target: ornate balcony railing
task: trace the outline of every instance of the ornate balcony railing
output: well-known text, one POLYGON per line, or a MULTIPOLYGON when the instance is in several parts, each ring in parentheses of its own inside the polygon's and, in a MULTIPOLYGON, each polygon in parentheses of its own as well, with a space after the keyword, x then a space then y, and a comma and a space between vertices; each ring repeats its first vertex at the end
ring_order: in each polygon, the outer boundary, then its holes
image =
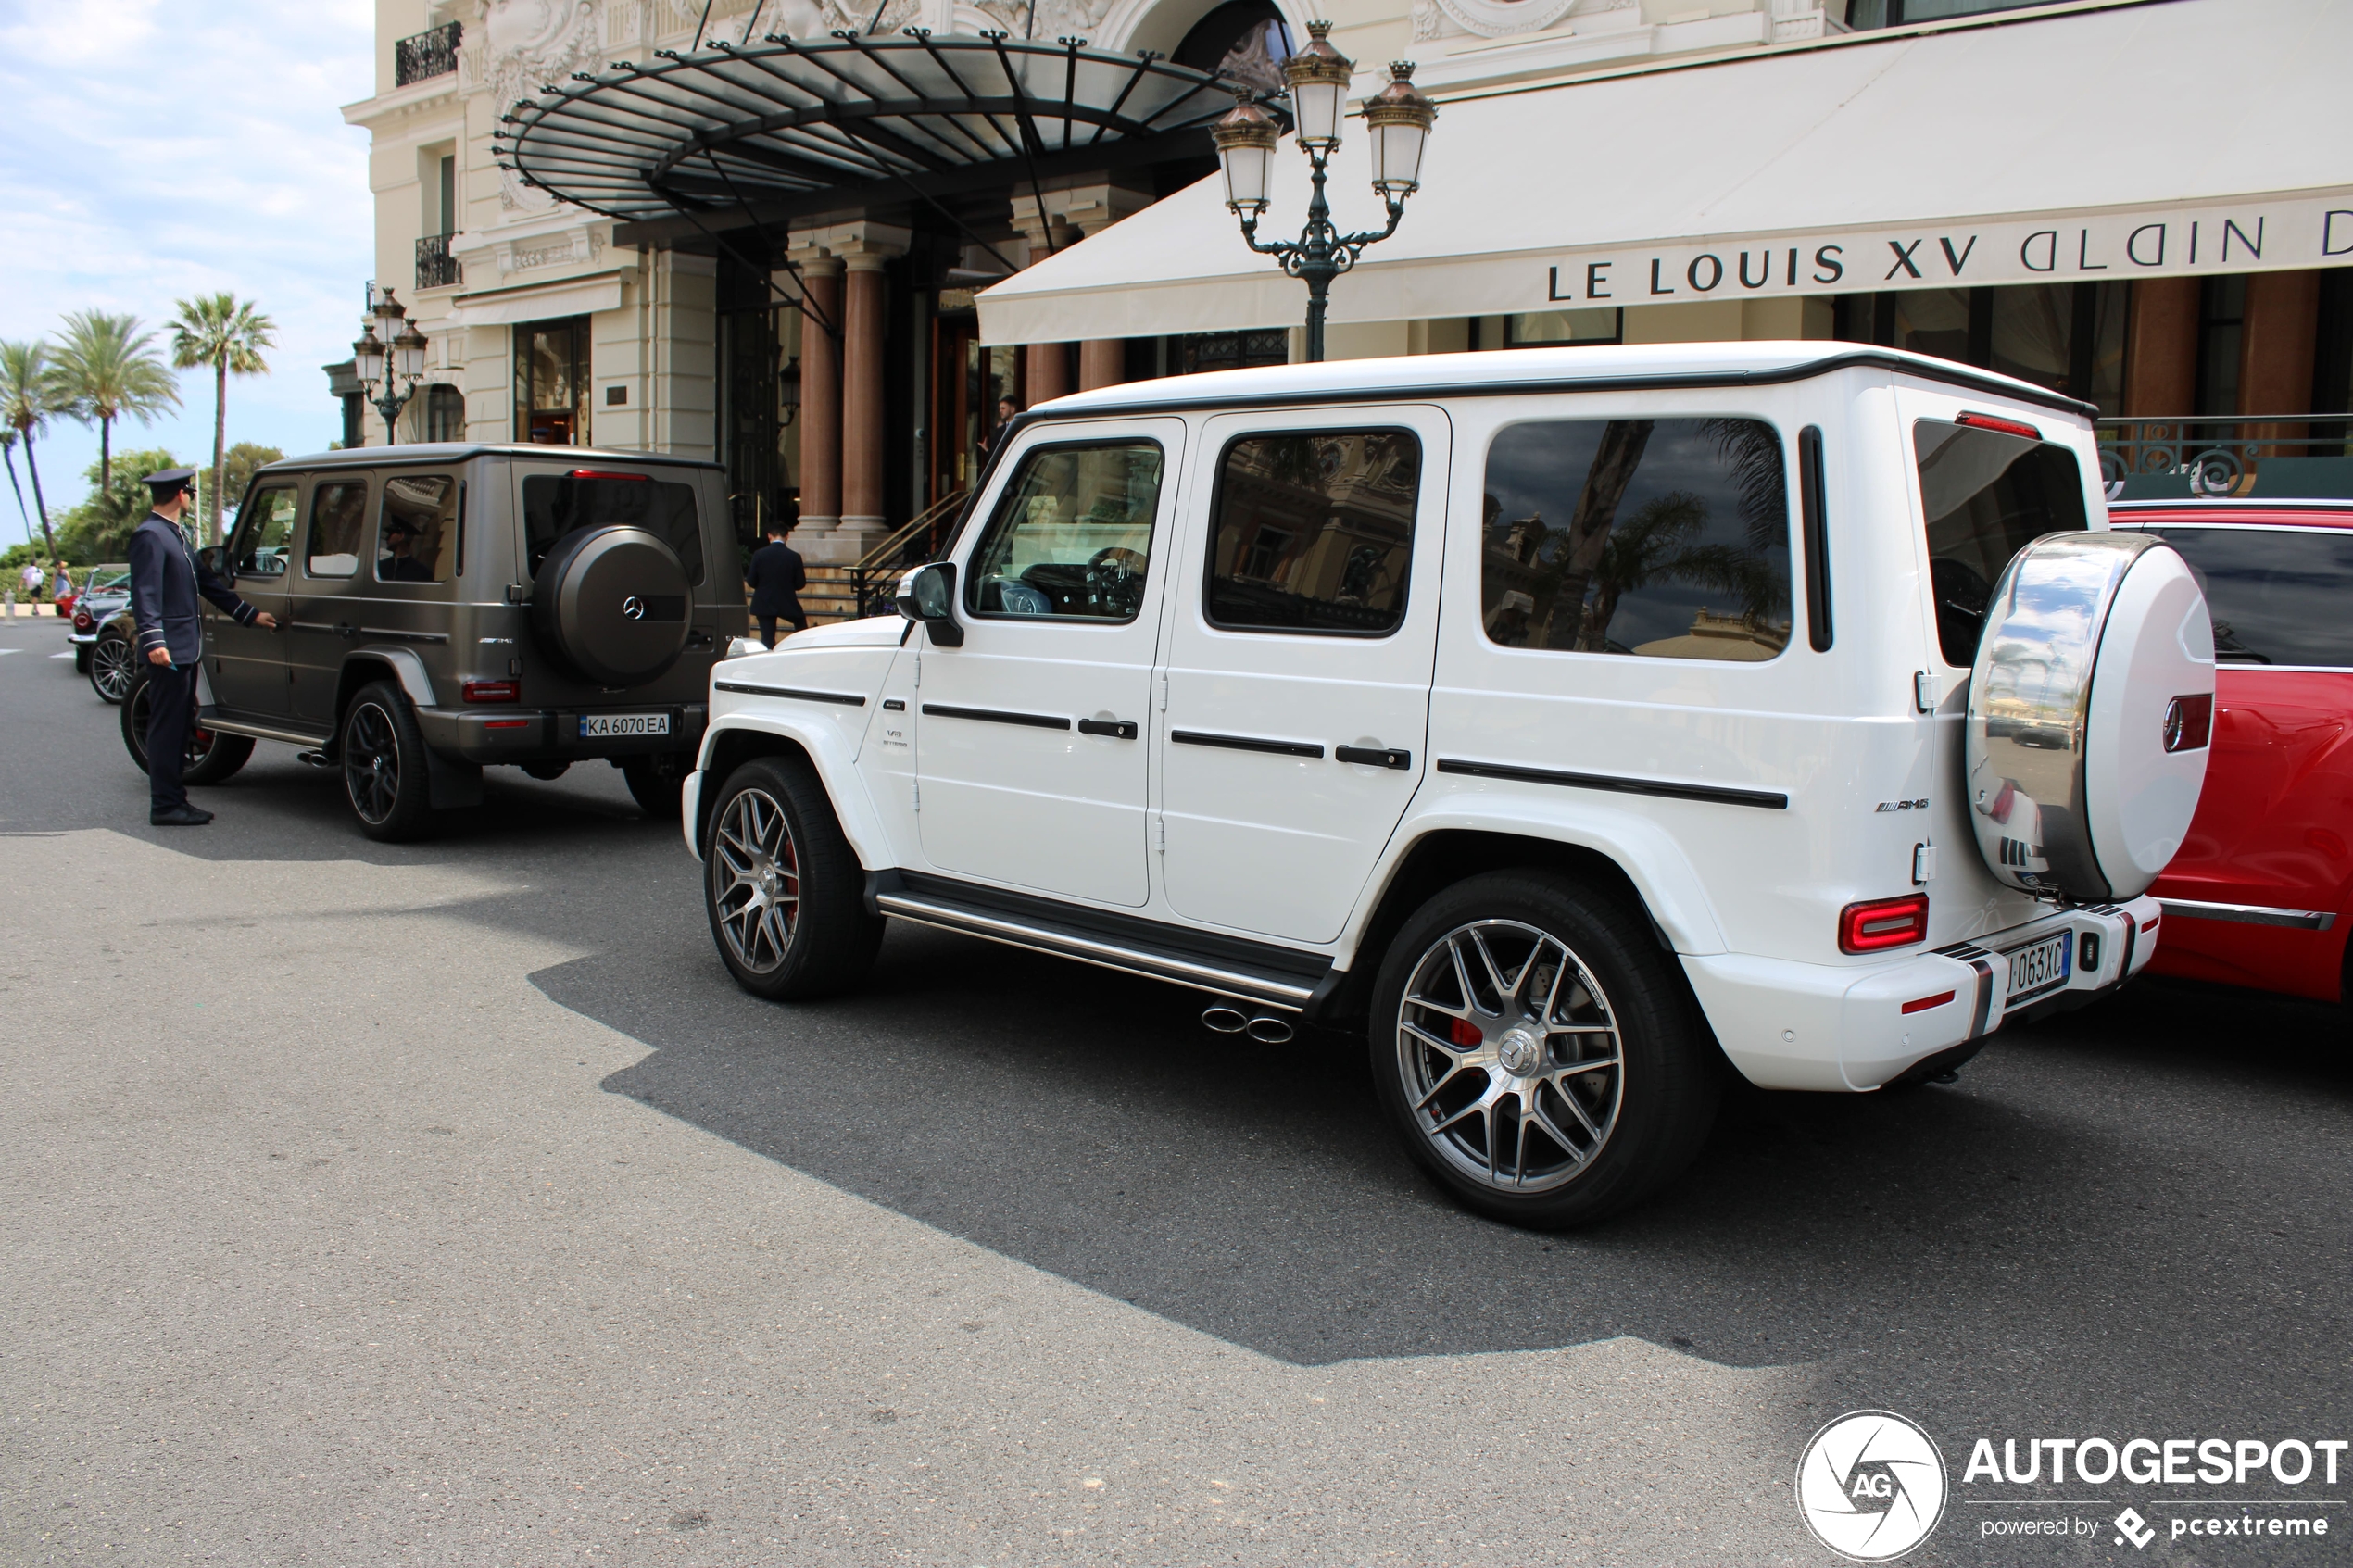
POLYGON ((416 242, 415 254, 416 272, 415 288, 420 291, 459 284, 462 281, 462 268, 450 252, 451 235, 425 235, 416 242))
POLYGON ((2104 419, 2095 422, 2103 472, 2110 499, 2347 495, 2353 481, 2353 414, 2298 413, 2217 419, 2181 416, 2104 419))
POLYGON ((396 42, 396 86, 402 87, 456 71, 462 26, 455 21, 396 42))

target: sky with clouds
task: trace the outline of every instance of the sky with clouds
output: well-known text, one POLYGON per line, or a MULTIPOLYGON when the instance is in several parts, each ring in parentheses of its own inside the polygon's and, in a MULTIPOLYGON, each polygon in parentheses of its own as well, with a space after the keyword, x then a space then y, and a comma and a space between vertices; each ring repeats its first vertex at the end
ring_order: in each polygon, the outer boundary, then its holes
MULTIPOLYGON (((348 358, 371 267, 372 207, 367 184, 366 132, 342 123, 339 107, 372 92, 372 6, 369 0, 0 0, 0 210, 9 215, 0 254, 0 339, 52 336, 65 312, 88 307, 133 313, 154 327, 170 319, 178 298, 226 289, 256 302, 279 326, 269 375, 231 381, 227 435, 295 452, 321 450, 340 435, 340 412, 320 367, 348 358)), ((209 462, 213 395, 209 371, 181 372, 182 407, 148 427, 117 425, 117 450, 164 445, 188 464, 209 462)), ((97 456, 97 431, 62 420, 38 440, 43 483, 53 515, 86 493, 82 471, 97 456)), ((0 546, 23 537, 13 496, 0 497, 0 546)))

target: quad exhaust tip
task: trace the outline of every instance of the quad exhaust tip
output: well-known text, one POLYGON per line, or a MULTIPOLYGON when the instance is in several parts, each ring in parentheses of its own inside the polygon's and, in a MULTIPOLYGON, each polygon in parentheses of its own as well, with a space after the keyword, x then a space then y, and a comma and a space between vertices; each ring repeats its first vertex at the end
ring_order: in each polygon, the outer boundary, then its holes
POLYGON ((1207 1008, 1201 1016, 1202 1024, 1213 1031, 1224 1034, 1244 1033, 1259 1043, 1276 1045, 1287 1043, 1294 1037, 1294 1027, 1289 1020, 1271 1013, 1248 1013, 1228 1005, 1219 1004, 1207 1008))

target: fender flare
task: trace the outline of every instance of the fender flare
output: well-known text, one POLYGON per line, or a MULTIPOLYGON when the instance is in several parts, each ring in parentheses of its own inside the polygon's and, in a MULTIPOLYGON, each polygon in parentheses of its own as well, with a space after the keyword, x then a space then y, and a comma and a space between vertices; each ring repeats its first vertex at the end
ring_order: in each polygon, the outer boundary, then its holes
POLYGON ((346 652, 340 670, 346 671, 353 663, 362 660, 380 661, 392 669, 403 691, 414 707, 426 708, 437 706, 433 687, 423 662, 417 653, 408 648, 371 643, 346 652))
POLYGON ((1371 896, 1363 899, 1346 932, 1339 961, 1353 967, 1356 949, 1402 865, 1416 845, 1435 832, 1464 831, 1544 840, 1600 853, 1624 872, 1672 947, 1680 954, 1705 955, 1728 951, 1720 924, 1703 881, 1679 842, 1664 826, 1640 814, 1607 805, 1550 801, 1528 796, 1451 794, 1403 820, 1367 884, 1371 896))
MULTIPOLYGON (((711 719, 697 759, 697 773, 706 773, 715 749, 725 735, 748 732, 792 741, 810 758, 833 806, 839 824, 865 871, 887 869, 897 864, 883 822, 839 729, 823 718, 775 711, 738 709, 711 719)), ((698 809, 700 797, 724 781, 705 779, 698 790, 698 809)), ((693 830, 699 836, 701 824, 696 823, 693 830)))

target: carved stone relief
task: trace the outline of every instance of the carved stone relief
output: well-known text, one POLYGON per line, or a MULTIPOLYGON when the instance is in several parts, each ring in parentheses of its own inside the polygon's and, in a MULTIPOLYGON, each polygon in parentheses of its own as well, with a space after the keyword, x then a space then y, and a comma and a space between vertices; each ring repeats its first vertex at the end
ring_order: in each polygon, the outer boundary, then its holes
MULTIPOLYGON (((1640 12, 1640 0, 1413 0, 1410 13, 1414 38, 1417 41, 1460 36, 1499 38, 1534 32, 1559 25, 1565 19, 1601 18, 1611 12, 1640 12)), ((1622 24, 1627 19, 1610 16, 1608 24, 1622 24)))
POLYGON ((1034 8, 1029 0, 977 0, 978 8, 993 19, 993 25, 1018 38, 1026 36, 1049 42, 1066 36, 1089 38, 1112 10, 1115 0, 1035 0, 1034 8))
MULTIPOLYGON (((483 25, 493 107, 501 114, 517 99, 536 96, 543 85, 565 81, 573 72, 601 66, 598 31, 589 0, 488 0, 483 25)), ((547 211, 556 204, 546 192, 524 185, 511 170, 502 173, 500 197, 502 208, 511 211, 547 211)))

